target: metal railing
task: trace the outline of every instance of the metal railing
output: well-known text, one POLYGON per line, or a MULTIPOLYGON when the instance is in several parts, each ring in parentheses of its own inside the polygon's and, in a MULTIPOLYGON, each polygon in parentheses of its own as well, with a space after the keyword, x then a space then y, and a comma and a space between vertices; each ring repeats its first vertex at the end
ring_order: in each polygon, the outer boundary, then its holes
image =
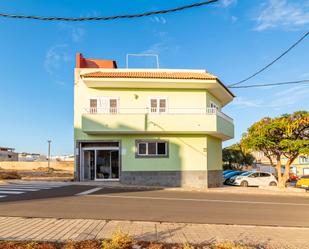
POLYGON ((215 108, 167 108, 163 107, 155 108, 118 108, 114 107, 108 108, 103 108, 89 107, 91 108, 86 108, 84 109, 86 114, 104 114, 113 115, 120 114, 118 115, 125 114, 150 114, 167 115, 165 114, 172 115, 217 115, 230 122, 233 122, 233 119, 215 108))

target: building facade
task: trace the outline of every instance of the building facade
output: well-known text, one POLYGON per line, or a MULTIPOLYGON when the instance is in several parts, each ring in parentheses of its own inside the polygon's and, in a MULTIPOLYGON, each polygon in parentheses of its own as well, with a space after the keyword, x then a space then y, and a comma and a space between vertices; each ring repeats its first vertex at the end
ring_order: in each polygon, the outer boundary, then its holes
POLYGON ((16 153, 14 148, 0 147, 0 161, 18 161, 18 154, 16 153))
POLYGON ((47 157, 44 155, 42 155, 37 153, 33 153, 21 152, 23 153, 18 153, 18 161, 25 162, 43 162, 47 160, 47 157))
POLYGON ((96 60, 83 58, 81 54, 77 54, 74 84, 75 173, 76 180, 81 181, 95 180, 100 181, 119 181, 126 184, 166 186, 174 186, 204 188, 220 186, 222 182, 222 141, 233 138, 234 134, 233 120, 222 112, 221 108, 233 100, 234 95, 222 84, 218 78, 202 70, 134 69, 118 69, 115 61, 96 60))
MULTIPOLYGON (((309 175, 309 155, 305 155, 301 154, 294 160, 290 167, 290 171, 292 175, 298 176, 309 175)), ((256 159, 256 163, 260 170, 265 171, 267 171, 276 174, 276 168, 272 167, 270 162, 268 158, 265 156, 263 152, 259 151, 257 152, 253 152, 252 154, 256 159)), ((287 158, 283 156, 281 157, 282 171, 283 173, 284 171, 284 166, 287 162, 287 158)), ((278 163, 277 162, 276 157, 272 158, 274 164, 278 163)))

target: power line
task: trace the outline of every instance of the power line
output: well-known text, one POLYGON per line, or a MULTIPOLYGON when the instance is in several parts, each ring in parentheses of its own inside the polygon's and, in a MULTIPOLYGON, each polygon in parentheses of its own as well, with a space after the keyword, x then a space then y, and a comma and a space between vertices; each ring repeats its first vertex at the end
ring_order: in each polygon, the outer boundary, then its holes
POLYGON ((237 89, 242 88, 252 88, 263 87, 272 86, 289 85, 296 84, 309 83, 309 79, 305 80, 294 81, 284 82, 279 82, 275 83, 261 84, 248 85, 238 86, 228 86, 228 88, 235 88, 233 89, 239 88, 237 89))
POLYGON ((111 16, 86 17, 77 18, 75 17, 49 17, 30 15, 22 15, 12 14, 0 13, 0 17, 12 18, 25 19, 32 19, 44 21, 97 21, 101 20, 105 21, 109 20, 120 19, 134 18, 143 17, 154 15, 163 14, 179 11, 191 8, 198 7, 205 5, 207 5, 218 1, 220 0, 207 0, 209 1, 205 1, 188 5, 183 6, 171 9, 148 12, 147 12, 136 14, 119 15, 111 16))
POLYGON ((235 86, 247 81, 252 78, 259 74, 265 70, 279 60, 290 51, 295 47, 303 40, 309 35, 309 32, 307 32, 299 39, 286 50, 283 53, 268 64, 253 74, 246 78, 240 81, 235 83, 228 86, 229 87, 235 86))

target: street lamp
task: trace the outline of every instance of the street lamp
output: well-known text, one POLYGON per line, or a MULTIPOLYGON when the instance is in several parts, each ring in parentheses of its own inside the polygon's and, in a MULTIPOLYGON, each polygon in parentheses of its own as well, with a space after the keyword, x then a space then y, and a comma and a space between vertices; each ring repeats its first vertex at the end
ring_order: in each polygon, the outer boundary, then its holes
POLYGON ((48 142, 48 172, 50 172, 50 152, 51 144, 51 140, 50 139, 46 142, 48 142))

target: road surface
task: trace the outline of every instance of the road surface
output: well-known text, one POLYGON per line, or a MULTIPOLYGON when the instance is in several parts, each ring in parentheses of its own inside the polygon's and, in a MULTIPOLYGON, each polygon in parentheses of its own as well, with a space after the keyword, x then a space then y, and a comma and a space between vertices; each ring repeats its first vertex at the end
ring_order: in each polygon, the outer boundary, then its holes
POLYGON ((198 223, 221 224, 260 225, 309 227, 309 198, 298 196, 234 194, 220 193, 193 192, 161 190, 146 190, 110 188, 100 188, 92 186, 83 186, 72 185, 68 186, 61 186, 56 188, 40 190, 17 195, 9 195, 5 198, 0 198, 0 216, 42 217, 120 220, 198 223))

